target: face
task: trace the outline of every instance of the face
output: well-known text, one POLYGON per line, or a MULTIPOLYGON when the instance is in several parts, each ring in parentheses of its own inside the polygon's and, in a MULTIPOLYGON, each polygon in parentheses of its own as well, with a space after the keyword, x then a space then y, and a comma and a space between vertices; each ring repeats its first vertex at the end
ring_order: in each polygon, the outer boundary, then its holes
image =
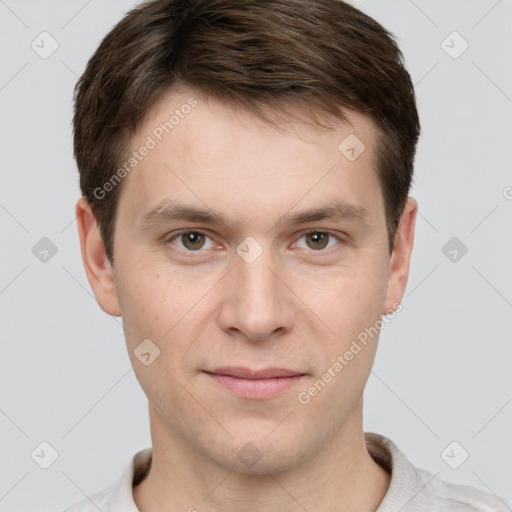
MULTIPOLYGON (((389 254, 383 200, 376 173, 374 127, 366 117, 355 113, 332 131, 296 122, 281 130, 267 125, 251 114, 188 91, 167 95, 151 110, 131 142, 132 150, 144 155, 124 179, 115 230, 114 269, 107 264, 101 273, 86 263, 86 270, 101 307, 110 314, 122 315, 128 349, 136 376, 149 400, 153 431, 214 463, 233 470, 251 473, 277 472, 295 467, 354 425, 361 410, 361 396, 375 356, 381 314, 389 314, 400 302, 406 282, 414 221, 414 204, 409 202, 393 258, 389 254)), ((99 247, 83 253, 91 262, 101 253, 99 247)), ((87 247, 85 223, 80 223, 82 247, 87 247)))

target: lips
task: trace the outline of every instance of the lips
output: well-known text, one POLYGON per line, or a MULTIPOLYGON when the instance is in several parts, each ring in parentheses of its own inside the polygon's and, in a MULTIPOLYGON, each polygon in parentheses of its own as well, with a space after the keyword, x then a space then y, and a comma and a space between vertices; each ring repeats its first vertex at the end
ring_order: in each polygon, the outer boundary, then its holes
POLYGON ((223 367, 203 372, 223 389, 244 399, 270 399, 278 396, 295 386, 305 377, 305 374, 286 369, 280 368, 251 369, 239 367, 223 367))
POLYGON ((252 370, 247 368, 237 367, 222 367, 206 372, 208 373, 231 376, 243 379, 267 379, 285 377, 294 377, 302 375, 302 373, 280 368, 269 368, 258 370, 252 370))

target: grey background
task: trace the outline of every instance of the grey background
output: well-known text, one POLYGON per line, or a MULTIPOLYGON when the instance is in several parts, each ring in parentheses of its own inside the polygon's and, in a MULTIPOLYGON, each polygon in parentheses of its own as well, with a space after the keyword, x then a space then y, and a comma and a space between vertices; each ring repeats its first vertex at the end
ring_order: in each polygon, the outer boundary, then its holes
MULTIPOLYGON (((390 436, 414 463, 447 480, 468 484, 508 498, 512 497, 512 340, 510 324, 512 309, 512 177, 509 154, 512 140, 512 0, 419 0, 367 1, 356 4, 397 35, 415 84, 422 127, 412 194, 420 203, 411 271, 401 313, 383 330, 376 361, 365 395, 364 429, 390 436), (440 453, 455 440, 470 454, 458 469, 450 468, 440 453), (467 247, 468 252, 454 263, 441 250, 454 235, 467 247), (459 52, 463 44, 456 31, 469 43, 469 48, 456 59, 444 51, 459 52)), ((73 207, 80 194, 71 143, 72 92, 75 83, 102 37, 135 2, 90 0, 0 1, 1 64, 0 69, 0 134, 1 154, 0 220, 1 224, 0 297, 2 353, 0 360, 0 511, 57 511, 113 483, 135 451, 150 445, 146 399, 135 378, 126 352, 120 320, 104 314, 95 301, 82 266, 73 207), (46 471, 30 457, 43 440, 51 444, 60 456, 46 471), (50 57, 43 59, 30 46, 46 30, 60 45, 50 57), (31 250, 45 236, 58 248, 42 263, 31 250)))

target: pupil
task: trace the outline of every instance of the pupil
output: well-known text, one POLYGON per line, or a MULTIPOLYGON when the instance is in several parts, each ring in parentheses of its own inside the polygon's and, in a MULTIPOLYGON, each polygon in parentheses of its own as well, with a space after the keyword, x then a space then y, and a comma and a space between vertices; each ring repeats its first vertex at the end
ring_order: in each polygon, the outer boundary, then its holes
POLYGON ((323 233, 312 233, 310 235, 313 241, 313 245, 317 248, 321 248, 325 247, 327 238, 327 235, 323 233))
POLYGON ((185 240, 185 246, 187 246, 187 244, 192 245, 193 248, 196 248, 201 245, 201 237, 202 235, 198 233, 189 233, 185 235, 186 242, 185 240))

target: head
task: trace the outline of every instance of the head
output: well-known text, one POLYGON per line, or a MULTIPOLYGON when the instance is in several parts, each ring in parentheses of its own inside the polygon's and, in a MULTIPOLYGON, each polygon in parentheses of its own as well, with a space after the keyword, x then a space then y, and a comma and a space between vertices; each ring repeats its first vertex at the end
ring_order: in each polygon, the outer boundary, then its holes
POLYGON ((76 208, 85 269, 101 308, 109 314, 122 316, 130 355, 137 377, 149 399, 156 431, 170 435, 226 467, 255 472, 290 468, 307 458, 354 420, 373 361, 378 335, 359 336, 397 308, 406 285, 417 204, 408 195, 412 181, 414 155, 420 129, 411 80, 393 36, 368 16, 340 0, 159 0, 147 2, 127 14, 103 40, 76 86, 74 140, 82 197, 76 208), (227 366, 286 368, 302 375, 292 389, 269 398, 246 399, 224 389, 206 373, 227 366), (248 469, 234 454, 249 441, 264 455, 259 463, 248 469), (149 366, 139 359, 142 340, 144 351, 152 354, 149 366), (292 416, 274 432, 275 426, 290 412, 292 416), (354 357, 339 360, 349 350, 354 357))

